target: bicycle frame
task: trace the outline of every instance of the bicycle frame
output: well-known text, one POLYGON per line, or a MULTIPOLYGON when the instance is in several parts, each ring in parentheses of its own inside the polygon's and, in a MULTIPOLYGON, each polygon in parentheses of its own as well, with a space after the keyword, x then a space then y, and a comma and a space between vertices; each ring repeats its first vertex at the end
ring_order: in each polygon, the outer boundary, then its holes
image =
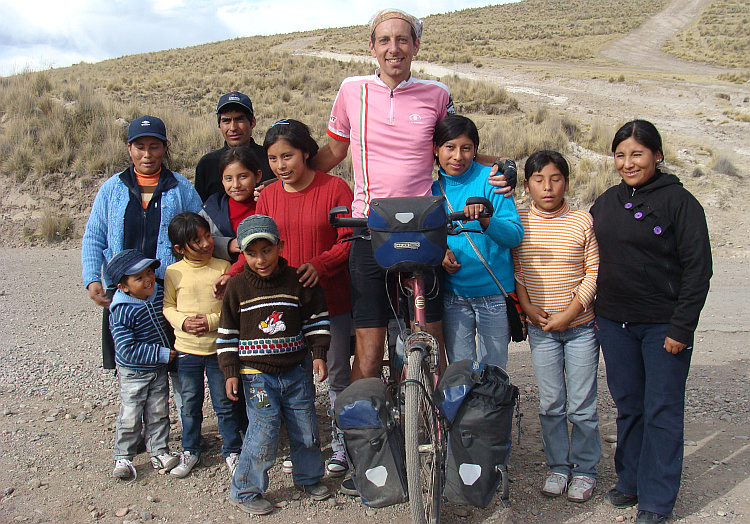
MULTIPOLYGON (((440 347, 436 339, 426 331, 426 291, 424 281, 424 268, 439 264, 445 252, 445 238, 443 238, 443 253, 430 251, 429 265, 421 258, 401 258, 401 249, 419 248, 423 239, 428 246, 440 245, 438 241, 433 244, 424 236, 408 237, 397 243, 389 244, 381 237, 382 245, 395 247, 390 253, 388 265, 375 258, 382 267, 395 271, 401 284, 402 269, 412 274, 404 279, 410 289, 410 300, 413 305, 413 326, 411 332, 404 342, 405 365, 398 381, 389 373, 389 382, 399 384, 397 399, 399 406, 393 408, 403 413, 407 480, 413 524, 439 524, 444 475, 446 440, 438 411, 434 405, 433 396, 440 374, 443 360, 440 347)), ((371 228, 367 219, 336 216, 348 212, 348 208, 340 207, 330 210, 329 220, 333 226, 370 227, 372 232, 391 233, 393 227, 401 227, 398 233, 402 234, 403 226, 391 226, 390 219, 386 230, 381 222, 378 229, 371 228)), ((462 211, 457 213, 444 214, 438 220, 444 220, 445 235, 452 231, 452 221, 466 219, 462 211)), ((396 221, 402 224, 412 223, 416 213, 404 212, 399 207, 395 212, 396 221)), ((466 200, 468 204, 484 204, 486 212, 485 216, 491 216, 493 211, 491 203, 484 198, 466 200)), ((434 197, 430 197, 428 212, 433 214, 436 207, 434 197)), ((418 234, 428 230, 435 231, 435 217, 428 228, 418 230, 418 234)))

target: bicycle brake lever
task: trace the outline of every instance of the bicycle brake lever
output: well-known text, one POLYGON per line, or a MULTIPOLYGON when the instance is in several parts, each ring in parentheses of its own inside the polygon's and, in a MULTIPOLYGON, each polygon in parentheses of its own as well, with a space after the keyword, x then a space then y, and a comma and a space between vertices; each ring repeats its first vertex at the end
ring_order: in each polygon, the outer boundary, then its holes
POLYGON ((461 228, 453 228, 448 230, 447 233, 449 235, 457 235, 465 232, 470 233, 483 233, 483 231, 481 230, 472 229, 460 227, 461 228))
POLYGON ((367 241, 371 240, 371 236, 372 235, 369 234, 365 235, 354 235, 350 237, 346 238, 343 239, 339 241, 340 243, 349 242, 350 242, 356 239, 369 240, 367 241))

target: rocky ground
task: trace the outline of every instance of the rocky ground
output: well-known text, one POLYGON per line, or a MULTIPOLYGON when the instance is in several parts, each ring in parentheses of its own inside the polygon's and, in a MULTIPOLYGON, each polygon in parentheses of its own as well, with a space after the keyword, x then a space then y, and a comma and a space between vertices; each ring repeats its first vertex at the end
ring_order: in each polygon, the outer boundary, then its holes
MULTIPOLYGON (((207 406, 203 435, 207 443, 203 464, 184 480, 176 479, 151 469, 145 453, 135 459, 139 478, 129 483, 110 477, 114 420, 118 409, 116 382, 111 371, 102 370, 98 343, 100 314, 80 285, 79 253, 75 244, 66 247, 0 248, 3 271, 0 277, 0 454, 0 522, 112 523, 143 522, 216 523, 249 519, 227 503, 229 480, 221 454, 216 418, 207 406)), ((717 258, 712 288, 698 332, 687 394, 685 468, 674 520, 683 523, 741 523, 750 521, 750 423, 748 379, 750 374, 750 326, 744 317, 750 303, 748 286, 750 263, 746 258, 717 258)), ((598 489, 593 499, 582 505, 545 498, 538 492, 546 472, 538 419, 538 399, 527 343, 512 344, 508 373, 522 391, 522 442, 514 445, 509 465, 511 480, 511 505, 508 509, 495 501, 485 510, 447 504, 441 520, 447 524, 492 522, 505 523, 602 523, 632 521, 636 510, 617 510, 607 505, 601 496, 613 485, 614 408, 607 391, 603 363, 599 375, 599 403, 603 449, 598 489)), ((407 504, 378 510, 364 507, 357 499, 342 495, 317 503, 294 491, 290 476, 283 473, 277 460, 268 497, 279 509, 262 519, 270 523, 343 523, 354 522, 401 523, 410 521, 407 504)), ((326 456, 330 454, 327 392, 321 388, 316 396, 326 456)), ((172 425, 170 445, 179 450, 179 423, 172 425)), ((324 479, 325 483, 335 492, 341 479, 324 479)), ((285 442, 278 456, 286 456, 285 442)))

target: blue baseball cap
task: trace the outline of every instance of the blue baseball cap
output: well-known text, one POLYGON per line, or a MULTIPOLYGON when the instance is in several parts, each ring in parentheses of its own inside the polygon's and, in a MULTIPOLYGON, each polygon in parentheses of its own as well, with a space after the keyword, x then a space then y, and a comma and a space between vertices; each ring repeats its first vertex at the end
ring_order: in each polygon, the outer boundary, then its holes
POLYGON ((146 115, 131 122, 128 129, 128 144, 139 137, 148 136, 152 136, 160 139, 166 142, 167 140, 165 123, 162 120, 156 117, 146 115))
POLYGON ((218 114, 224 106, 231 104, 239 105, 249 110, 250 114, 254 115, 253 105, 249 97, 241 92, 234 91, 229 93, 228 93, 221 96, 217 105, 216 113, 218 114))
POLYGON ((155 269, 160 266, 160 260, 146 258, 145 256, 135 249, 126 249, 114 256, 108 263, 105 271, 108 279, 112 284, 117 285, 125 275, 136 275, 148 267, 155 269))
POLYGON ((251 242, 260 239, 265 239, 275 245, 279 243, 280 237, 279 229, 273 219, 269 216, 256 214, 245 218, 239 225, 237 231, 237 240, 240 248, 243 252, 251 242))

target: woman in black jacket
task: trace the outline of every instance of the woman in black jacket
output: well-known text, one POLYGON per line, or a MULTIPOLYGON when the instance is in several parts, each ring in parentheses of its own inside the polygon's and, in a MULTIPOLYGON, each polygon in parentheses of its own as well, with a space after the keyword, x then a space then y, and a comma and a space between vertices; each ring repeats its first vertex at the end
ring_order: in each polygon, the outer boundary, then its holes
POLYGON ((679 488, 682 468, 685 388, 692 351, 694 332, 708 292, 712 269, 711 253, 705 216, 701 205, 682 185, 677 177, 660 171, 658 166, 664 159, 660 134, 650 122, 635 119, 618 130, 612 143, 615 165, 623 180, 598 198, 591 209, 600 255, 595 308, 597 333, 606 365, 608 386, 617 407, 617 446, 615 461, 618 482, 604 498, 617 508, 638 505, 637 523, 663 523, 673 510, 679 488))

